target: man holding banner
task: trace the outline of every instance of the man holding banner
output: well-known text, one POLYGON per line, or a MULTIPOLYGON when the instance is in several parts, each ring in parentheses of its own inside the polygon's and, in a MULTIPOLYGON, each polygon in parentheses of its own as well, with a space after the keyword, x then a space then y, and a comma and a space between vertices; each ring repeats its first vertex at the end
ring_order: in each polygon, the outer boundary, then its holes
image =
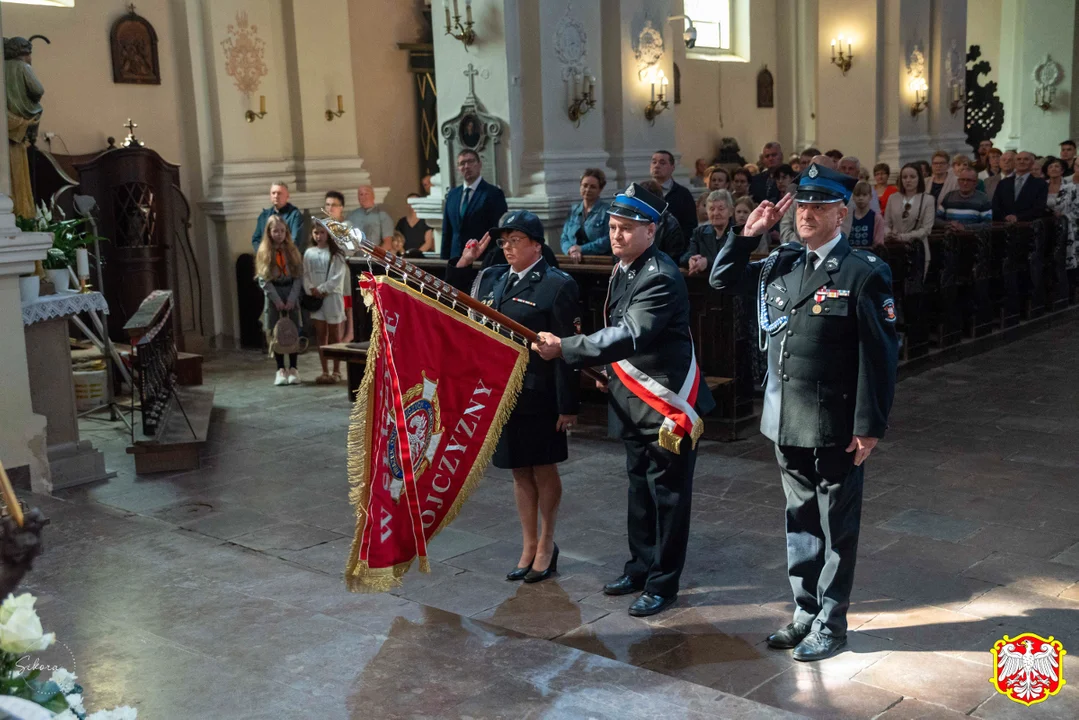
POLYGON ((690 328, 690 306, 687 288, 675 261, 653 246, 657 222, 666 206, 664 200, 634 183, 612 203, 609 213, 612 252, 620 261, 612 273, 605 310, 606 327, 592 334, 563 337, 542 331, 532 348, 546 360, 562 357, 572 367, 609 365, 609 433, 621 437, 626 447, 629 484, 628 535, 631 556, 621 577, 603 587, 607 595, 620 595, 644 591, 629 609, 630 616, 651 616, 671 606, 676 600, 688 542, 692 486, 697 441, 704 429, 701 417, 716 406, 697 366, 690 328))

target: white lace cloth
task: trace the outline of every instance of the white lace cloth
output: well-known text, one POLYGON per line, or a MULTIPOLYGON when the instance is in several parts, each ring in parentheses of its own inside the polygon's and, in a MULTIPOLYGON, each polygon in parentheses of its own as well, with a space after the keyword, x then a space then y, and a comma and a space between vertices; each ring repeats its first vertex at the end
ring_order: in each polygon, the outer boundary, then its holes
POLYGON ((106 300, 100 292, 80 293, 76 291, 67 291, 60 293, 43 296, 21 305, 24 325, 29 325, 55 318, 65 317, 88 311, 99 311, 107 315, 109 310, 106 300))

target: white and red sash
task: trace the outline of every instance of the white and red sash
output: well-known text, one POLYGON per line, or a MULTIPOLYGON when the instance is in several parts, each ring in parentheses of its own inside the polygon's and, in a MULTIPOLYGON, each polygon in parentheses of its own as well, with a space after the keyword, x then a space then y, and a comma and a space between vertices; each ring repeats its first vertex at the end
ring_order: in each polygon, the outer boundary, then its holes
MULTIPOLYGON (((704 423, 694 409, 700 382, 700 376, 695 356, 695 348, 691 340, 691 360, 687 374, 678 392, 666 387, 625 359, 612 364, 612 369, 626 387, 638 398, 665 418, 659 432, 659 445, 672 453, 679 453, 681 440, 688 435, 694 448, 703 431, 704 423)), ((619 265, 615 265, 604 308, 604 323, 608 326, 607 313, 611 287, 615 273, 619 272, 619 265)))

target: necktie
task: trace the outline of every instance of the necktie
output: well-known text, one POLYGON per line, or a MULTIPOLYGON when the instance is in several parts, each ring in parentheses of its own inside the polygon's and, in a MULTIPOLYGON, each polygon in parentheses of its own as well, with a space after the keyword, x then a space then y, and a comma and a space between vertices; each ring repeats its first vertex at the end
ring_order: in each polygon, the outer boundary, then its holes
POLYGON ((504 291, 504 295, 508 294, 516 284, 519 278, 518 273, 511 271, 508 278, 504 291))
POLYGON ((802 282, 804 286, 814 271, 819 257, 816 252, 809 250, 807 253, 806 261, 804 269, 802 282))
POLYGON ((1015 185, 1015 199, 1019 199, 1018 198, 1021 192, 1022 187, 1026 179, 1026 176, 1021 176, 1016 178, 1015 185))
POLYGON ((461 207, 461 213, 463 214, 467 208, 470 201, 472 191, 471 187, 466 187, 463 196, 461 207))

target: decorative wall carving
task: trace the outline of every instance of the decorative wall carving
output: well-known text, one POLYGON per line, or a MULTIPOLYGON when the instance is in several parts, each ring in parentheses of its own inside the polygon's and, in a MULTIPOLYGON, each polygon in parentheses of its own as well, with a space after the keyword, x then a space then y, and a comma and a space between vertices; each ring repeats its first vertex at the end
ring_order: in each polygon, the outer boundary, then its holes
POLYGON ((634 50, 635 57, 637 61, 638 73, 639 78, 643 80, 650 69, 660 61, 664 52, 664 43, 662 33, 653 24, 651 20, 646 20, 644 26, 636 39, 634 50))
POLYGON ((907 62, 907 74, 912 79, 925 77, 925 56, 916 43, 907 62))
POLYGON ((135 13, 135 6, 131 4, 127 13, 119 18, 113 25, 110 32, 110 43, 114 82, 136 84, 160 84, 160 73, 156 31, 146 19, 135 13))
POLYGON ((250 95, 258 89, 262 78, 268 74, 268 68, 264 60, 265 42, 258 35, 257 26, 249 24, 246 12, 238 12, 235 24, 230 24, 227 29, 228 37, 221 43, 226 59, 226 73, 233 78, 237 89, 246 95, 250 95))
POLYGON ((503 131, 503 122, 496 117, 487 114, 475 94, 475 77, 482 74, 470 62, 463 74, 468 78, 469 92, 459 113, 442 124, 441 133, 447 144, 447 168, 449 172, 449 187, 458 183, 455 159, 460 150, 469 149, 474 150, 479 156, 483 165, 484 178, 498 185, 498 171, 495 147, 500 141, 503 131))
POLYGON ((966 71, 966 65, 963 61, 958 44, 957 39, 953 38, 949 49, 945 56, 945 78, 949 85, 958 85, 960 88, 964 86, 966 71))
POLYGON ((569 80, 575 75, 585 74, 585 60, 587 53, 587 34, 582 23, 570 14, 572 5, 568 5, 564 14, 557 25, 554 35, 554 45, 556 54, 562 66, 562 80, 569 80))

